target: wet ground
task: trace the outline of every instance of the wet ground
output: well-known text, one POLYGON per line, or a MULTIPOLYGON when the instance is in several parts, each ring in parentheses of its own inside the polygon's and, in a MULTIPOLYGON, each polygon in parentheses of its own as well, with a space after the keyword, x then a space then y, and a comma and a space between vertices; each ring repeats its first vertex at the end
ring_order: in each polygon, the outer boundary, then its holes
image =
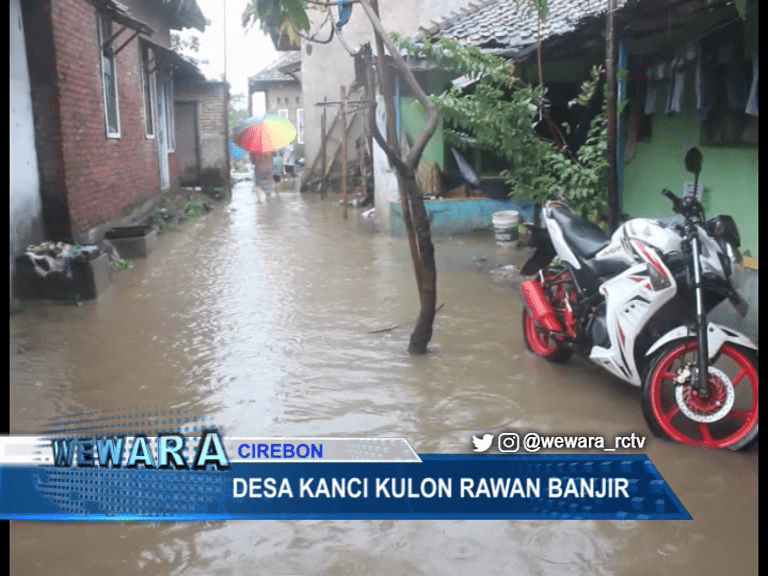
MULTIPOLYGON (((11 433, 37 433, 51 417, 91 409, 125 408, 139 405, 186 406, 198 414, 213 414, 231 436, 403 436, 420 452, 470 452, 472 434, 529 429, 547 433, 650 434, 641 414, 638 391, 577 358, 560 367, 537 359, 525 349, 520 328, 521 303, 513 288, 488 271, 516 257, 495 247, 491 234, 437 239, 439 310, 430 355, 410 358, 405 349, 418 310, 415 282, 405 240, 378 233, 354 208, 345 222, 336 200, 285 192, 261 195, 246 182, 235 187, 232 202, 161 237, 158 248, 132 270, 120 271, 103 297, 78 307, 38 303, 11 317, 11 433)), ((645 451, 692 515, 694 521, 269 521, 257 522, 69 524, 12 522, 10 572, 21 575, 187 574, 344 575, 358 574, 413 575, 756 574, 757 565, 758 454, 705 450, 672 444, 648 436, 645 451)))

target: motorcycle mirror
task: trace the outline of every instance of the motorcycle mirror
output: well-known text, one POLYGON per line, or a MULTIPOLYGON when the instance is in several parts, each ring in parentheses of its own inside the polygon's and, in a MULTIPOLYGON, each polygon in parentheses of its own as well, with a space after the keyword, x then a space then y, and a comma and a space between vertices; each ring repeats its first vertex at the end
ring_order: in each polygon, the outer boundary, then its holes
POLYGON ((688 151, 685 157, 685 164, 686 170, 692 173, 697 174, 701 171, 702 159, 702 155, 700 151, 697 147, 691 147, 688 151))

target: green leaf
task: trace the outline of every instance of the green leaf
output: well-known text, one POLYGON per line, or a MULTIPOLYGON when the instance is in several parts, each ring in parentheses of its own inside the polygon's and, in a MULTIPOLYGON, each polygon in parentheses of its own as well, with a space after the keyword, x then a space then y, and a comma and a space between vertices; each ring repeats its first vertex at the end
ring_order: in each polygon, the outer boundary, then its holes
POLYGON ((296 26, 298 28, 302 30, 308 30, 310 26, 308 17, 306 11, 306 3, 302 0, 283 0, 284 7, 288 15, 296 26))

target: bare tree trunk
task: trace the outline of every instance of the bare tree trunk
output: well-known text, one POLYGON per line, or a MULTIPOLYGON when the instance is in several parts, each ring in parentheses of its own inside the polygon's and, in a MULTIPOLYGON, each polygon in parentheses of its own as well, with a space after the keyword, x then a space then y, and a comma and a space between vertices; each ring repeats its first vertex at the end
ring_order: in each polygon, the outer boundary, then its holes
POLYGON ((373 9, 369 0, 360 0, 360 4, 366 13, 375 31, 381 84, 387 109, 388 131, 393 138, 390 145, 380 134, 373 115, 371 125, 374 137, 385 152, 397 171, 403 209, 403 216, 412 256, 421 305, 418 319, 409 343, 409 352, 413 354, 427 353, 427 346, 431 338, 436 304, 436 270, 433 245, 423 195, 416 181, 415 172, 423 150, 437 127, 438 115, 436 107, 421 88, 381 23, 377 10, 373 9), (429 115, 427 123, 406 156, 402 153, 394 133, 394 112, 391 101, 387 70, 384 64, 384 53, 383 44, 387 47, 396 67, 414 94, 425 107, 429 115))

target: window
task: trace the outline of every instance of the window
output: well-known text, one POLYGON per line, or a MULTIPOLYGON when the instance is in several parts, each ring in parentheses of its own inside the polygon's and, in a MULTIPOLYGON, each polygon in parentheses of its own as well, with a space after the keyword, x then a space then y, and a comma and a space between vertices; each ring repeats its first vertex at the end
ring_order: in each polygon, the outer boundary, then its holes
POLYGON ((113 31, 112 20, 106 13, 99 12, 100 46, 105 117, 107 137, 120 137, 119 109, 118 103, 117 80, 116 60, 111 43, 105 44, 114 35, 113 31))
POLYGON ((150 138, 153 138, 155 134, 154 129, 154 95, 151 69, 154 63, 154 55, 152 50, 146 43, 142 43, 141 48, 142 81, 143 89, 143 97, 145 124, 145 135, 150 138))
POLYGON ((300 144, 304 144, 304 112, 303 108, 298 108, 296 112, 297 114, 297 142, 300 144))
POLYGON ((278 111, 278 115, 283 117, 287 119, 289 118, 288 109, 279 109, 278 111))

